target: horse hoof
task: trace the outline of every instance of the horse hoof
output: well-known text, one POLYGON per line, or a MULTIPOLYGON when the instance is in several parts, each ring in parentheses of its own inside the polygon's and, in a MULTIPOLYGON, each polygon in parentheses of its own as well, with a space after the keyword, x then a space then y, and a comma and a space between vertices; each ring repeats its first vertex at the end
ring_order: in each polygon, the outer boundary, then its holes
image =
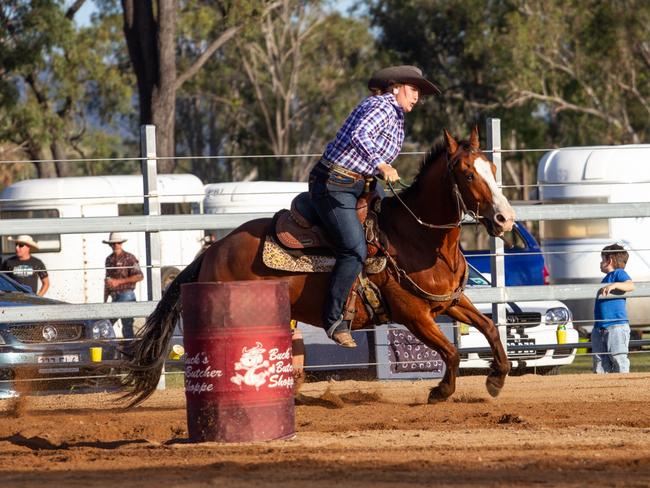
POLYGON ((431 404, 442 402, 446 400, 450 396, 445 394, 444 394, 439 387, 435 387, 430 390, 430 393, 428 397, 428 403, 431 404))
POLYGON ((493 397, 497 397, 500 393, 502 389, 503 385, 502 381, 500 385, 496 383, 496 379, 488 377, 486 381, 486 387, 489 394, 493 397))

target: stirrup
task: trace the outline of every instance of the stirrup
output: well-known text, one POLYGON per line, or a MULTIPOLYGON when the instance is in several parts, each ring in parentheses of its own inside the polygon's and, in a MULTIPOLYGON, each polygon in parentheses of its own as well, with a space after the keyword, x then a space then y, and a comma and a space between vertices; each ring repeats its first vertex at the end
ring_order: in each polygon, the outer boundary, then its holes
POLYGON ((346 330, 342 331, 334 332, 331 337, 332 340, 341 346, 347 348, 356 348, 357 344, 353 338, 350 332, 346 330))

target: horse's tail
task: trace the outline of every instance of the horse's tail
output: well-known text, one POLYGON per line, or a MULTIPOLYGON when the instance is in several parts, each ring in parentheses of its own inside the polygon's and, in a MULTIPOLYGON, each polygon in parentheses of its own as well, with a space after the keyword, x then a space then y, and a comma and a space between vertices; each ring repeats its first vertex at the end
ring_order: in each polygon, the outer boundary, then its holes
POLYGON ((126 408, 131 408, 148 398, 155 390, 159 381, 175 326, 181 314, 181 303, 180 296, 182 284, 197 281, 205 253, 202 253, 190 264, 170 283, 161 299, 152 313, 147 319, 142 329, 138 332, 137 336, 125 352, 128 358, 124 365, 128 371, 121 383, 128 390, 121 398, 129 402, 126 408))

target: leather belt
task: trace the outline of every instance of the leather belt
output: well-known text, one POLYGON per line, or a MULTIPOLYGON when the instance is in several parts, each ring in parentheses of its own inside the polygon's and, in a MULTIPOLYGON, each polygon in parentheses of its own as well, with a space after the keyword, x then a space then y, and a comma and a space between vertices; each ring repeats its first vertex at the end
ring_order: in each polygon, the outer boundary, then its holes
POLYGON ((332 172, 333 172, 352 178, 356 180, 367 180, 371 181, 374 177, 361 174, 348 169, 342 166, 331 162, 325 159, 321 159, 320 163, 332 172))

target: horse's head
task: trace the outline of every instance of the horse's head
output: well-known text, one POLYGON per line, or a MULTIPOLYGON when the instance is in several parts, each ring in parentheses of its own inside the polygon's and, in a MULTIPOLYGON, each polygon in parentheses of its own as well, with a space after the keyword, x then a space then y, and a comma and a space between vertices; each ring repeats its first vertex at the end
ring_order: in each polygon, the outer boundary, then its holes
POLYGON ((479 148, 479 142, 478 129, 474 128, 469 142, 458 142, 448 131, 444 131, 447 153, 448 169, 454 180, 467 211, 476 212, 481 222, 492 236, 501 236, 507 231, 511 230, 514 223, 515 213, 509 202, 496 183, 496 167, 479 148))

